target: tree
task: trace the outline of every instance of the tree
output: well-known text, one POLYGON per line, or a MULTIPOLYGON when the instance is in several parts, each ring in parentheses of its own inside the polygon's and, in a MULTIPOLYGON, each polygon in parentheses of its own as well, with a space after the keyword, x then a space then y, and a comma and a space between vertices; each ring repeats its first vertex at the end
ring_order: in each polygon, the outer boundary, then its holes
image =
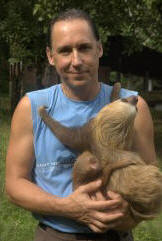
POLYGON ((41 65, 44 60, 45 56, 45 45, 46 47, 45 40, 46 42, 45 35, 43 32, 43 28, 42 23, 38 21, 36 17, 33 14, 33 8, 35 1, 20 0, 16 1, 12 0, 8 0, 6 1, 2 0, 2 5, 0 17, 0 35, 1 37, 0 42, 5 42, 9 53, 7 59, 11 66, 10 71, 12 68, 12 73, 10 73, 12 83, 11 92, 11 101, 12 113, 17 103, 20 98, 21 84, 21 79, 20 62, 23 63, 23 67, 29 63, 35 63, 41 67, 37 68, 41 71, 42 70, 41 65))
POLYGON ((53 17, 58 15, 57 14, 61 11, 67 8, 71 8, 75 7, 83 9, 90 14, 97 24, 103 41, 105 43, 109 36, 116 35, 128 36, 132 37, 131 45, 126 46, 127 51, 133 51, 139 48, 139 43, 147 46, 155 49, 162 52, 162 4, 161 0, 109 0, 110 1, 104 0, 87 1, 83 0, 79 2, 79 3, 73 0, 66 1, 58 0, 53 1, 47 0, 38 0, 34 7, 34 14, 38 16, 38 20, 42 22, 44 27, 44 31, 46 31, 47 22, 53 17))

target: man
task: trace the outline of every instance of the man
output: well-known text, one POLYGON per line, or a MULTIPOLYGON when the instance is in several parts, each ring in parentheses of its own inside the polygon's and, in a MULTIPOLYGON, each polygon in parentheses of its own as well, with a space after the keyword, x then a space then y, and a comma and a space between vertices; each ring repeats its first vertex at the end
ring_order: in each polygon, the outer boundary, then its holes
MULTIPOLYGON (((44 90, 28 93, 20 102, 17 107, 13 116, 11 128, 11 133, 7 156, 6 177, 6 190, 11 200, 15 203, 33 212, 40 222, 36 235, 35 240, 82 240, 132 240, 130 236, 125 232, 109 231, 112 230, 129 230, 137 224, 132 220, 127 220, 129 206, 125 200, 118 194, 112 192, 108 192, 108 198, 106 201, 98 190, 101 184, 100 180, 82 186, 73 192, 71 175, 72 171, 72 167, 76 158, 76 153, 62 145, 59 141, 43 123, 37 113, 37 108, 41 105, 45 105, 49 114, 63 124, 69 126, 81 126, 94 116, 105 105, 110 102, 111 87, 98 82, 98 75, 99 59, 103 53, 102 46, 95 26, 84 12, 74 9, 67 11, 51 22, 50 35, 51 46, 47 48, 47 54, 49 63, 55 67, 62 81, 61 85, 57 85, 44 90), (95 195, 97 198, 90 198, 95 195)), ((143 159, 148 163, 156 164, 156 160, 153 139, 153 127, 151 117, 147 105, 143 99, 139 96, 138 105, 138 113, 135 123, 135 127, 134 150, 139 152, 143 159)), ((133 94, 133 92, 123 89, 120 95, 126 97, 133 94)))

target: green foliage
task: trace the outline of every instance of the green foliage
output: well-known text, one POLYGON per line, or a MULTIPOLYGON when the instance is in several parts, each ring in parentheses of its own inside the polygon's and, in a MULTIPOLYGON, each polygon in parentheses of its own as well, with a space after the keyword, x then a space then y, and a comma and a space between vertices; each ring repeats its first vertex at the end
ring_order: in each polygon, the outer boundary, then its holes
MULTIPOLYGON (((90 1, 86 2, 85 0, 80 2, 77 6, 78 7, 88 12, 98 25, 101 36, 101 39, 106 43, 108 36, 113 35, 119 35, 128 36, 132 37, 130 42, 127 46, 128 51, 132 51, 139 50, 139 45, 143 44, 150 47, 154 48, 158 50, 162 50, 162 13, 162 3, 158 0, 129 0, 109 0, 111 1, 103 0, 90 1)), ((61 11, 67 8, 71 8, 76 7, 76 0, 63 1, 57 0, 52 2, 49 0, 38 0, 34 7, 34 13, 43 24, 47 23, 49 19, 55 16, 61 11)))
POLYGON ((84 10, 91 15, 91 16, 95 21, 99 29, 102 41, 105 43, 110 35, 118 35, 129 36, 131 40, 126 44, 125 48, 128 53, 138 50, 140 50, 140 46, 143 44, 152 48, 162 51, 162 4, 161 0, 108 0, 99 0, 87 1, 83 0, 79 2, 74 0, 57 0, 53 1, 49 0, 16 0, 18 1, 10 0, 1 0, 0 17, 0 43, 2 39, 8 44, 9 52, 9 57, 13 57, 25 61, 28 59, 33 60, 30 62, 35 62, 45 57, 46 36, 48 23, 50 19, 58 15, 62 11, 68 8, 79 8, 84 10))
POLYGON ((0 34, 2 39, 8 44, 9 50, 9 57, 18 59, 18 61, 23 60, 25 61, 28 58, 33 59, 39 56, 39 57, 44 56, 45 41, 45 37, 42 30, 43 29, 41 24, 33 15, 33 9, 34 1, 20 0, 16 1, 12 0, 7 0, 3 6, 2 4, 2 12, 5 12, 5 15, 0 15, 0 34))

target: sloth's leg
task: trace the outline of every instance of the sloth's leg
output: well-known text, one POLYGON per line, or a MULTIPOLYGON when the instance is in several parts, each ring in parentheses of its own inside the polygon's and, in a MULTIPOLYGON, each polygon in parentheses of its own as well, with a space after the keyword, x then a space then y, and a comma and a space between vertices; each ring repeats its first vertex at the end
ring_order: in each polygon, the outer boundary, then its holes
POLYGON ((45 108, 45 107, 41 106, 38 110, 40 116, 44 122, 51 130, 58 139, 65 145, 70 148, 80 152, 88 148, 90 142, 89 141, 89 135, 87 132, 89 128, 86 125, 80 128, 69 128, 65 126, 64 126, 54 119, 49 116, 45 108))

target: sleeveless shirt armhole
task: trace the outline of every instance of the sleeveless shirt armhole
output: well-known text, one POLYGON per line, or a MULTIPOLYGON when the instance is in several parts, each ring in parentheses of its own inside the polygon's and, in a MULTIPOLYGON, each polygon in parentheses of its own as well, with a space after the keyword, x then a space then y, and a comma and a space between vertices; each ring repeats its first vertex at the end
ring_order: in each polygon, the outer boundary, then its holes
POLYGON ((126 98, 132 95, 138 96, 138 91, 130 90, 122 88, 121 89, 119 94, 120 98, 126 98))
POLYGON ((32 117, 33 127, 33 132, 35 133, 36 128, 36 124, 37 120, 36 122, 37 117, 36 119, 37 114, 36 111, 37 107, 36 109, 35 102, 32 100, 35 99, 31 97, 34 97, 29 93, 26 94, 26 95, 29 99, 31 106, 32 117))
POLYGON ((38 112, 38 108, 41 106, 48 106, 49 104, 49 92, 44 89, 43 90, 39 90, 26 93, 26 96, 28 96, 31 106, 32 116, 33 126, 33 130, 34 134, 37 129, 37 125, 40 118, 39 117, 38 112))

